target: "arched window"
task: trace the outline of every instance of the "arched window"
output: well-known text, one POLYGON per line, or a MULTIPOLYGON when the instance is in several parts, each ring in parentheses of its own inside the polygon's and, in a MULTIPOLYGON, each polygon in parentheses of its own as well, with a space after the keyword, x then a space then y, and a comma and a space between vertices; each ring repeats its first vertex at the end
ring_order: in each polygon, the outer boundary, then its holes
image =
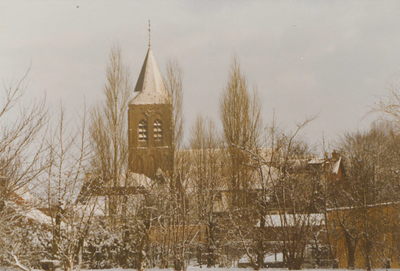
POLYGON ((147 124, 146 120, 142 119, 139 124, 139 141, 146 141, 148 137, 147 124))
POLYGON ((154 139, 157 141, 161 141, 162 139, 162 125, 161 120, 157 119, 156 119, 154 123, 154 139))

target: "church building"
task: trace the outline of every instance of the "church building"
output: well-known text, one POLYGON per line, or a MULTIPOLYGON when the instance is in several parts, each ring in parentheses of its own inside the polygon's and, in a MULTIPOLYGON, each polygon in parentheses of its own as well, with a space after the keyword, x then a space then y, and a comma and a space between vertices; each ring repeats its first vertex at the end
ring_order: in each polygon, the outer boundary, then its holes
POLYGON ((129 105, 128 118, 129 161, 129 168, 131 172, 145 175, 152 178, 161 173, 168 174, 172 168, 173 159, 172 140, 172 107, 171 98, 166 89, 157 64, 150 46, 150 44, 141 70, 134 91, 139 93, 132 99, 129 105))

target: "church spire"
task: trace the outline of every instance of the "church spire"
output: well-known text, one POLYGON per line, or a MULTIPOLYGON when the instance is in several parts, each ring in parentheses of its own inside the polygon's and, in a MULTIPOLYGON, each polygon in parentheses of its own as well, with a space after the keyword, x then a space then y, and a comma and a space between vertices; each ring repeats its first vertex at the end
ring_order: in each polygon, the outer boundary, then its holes
POLYGON ((168 98, 169 96, 165 88, 163 80, 157 64, 150 46, 150 39, 149 41, 149 46, 143 65, 136 84, 134 91, 139 92, 137 96, 131 101, 131 104, 164 104, 169 103, 168 98))

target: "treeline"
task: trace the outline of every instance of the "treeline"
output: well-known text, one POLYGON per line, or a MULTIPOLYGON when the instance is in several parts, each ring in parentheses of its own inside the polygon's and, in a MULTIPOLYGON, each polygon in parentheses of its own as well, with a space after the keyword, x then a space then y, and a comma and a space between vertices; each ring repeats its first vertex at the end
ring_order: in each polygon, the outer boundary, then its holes
POLYGON ((282 256, 281 266, 299 270, 306 264, 319 267, 372 268, 397 264, 400 256, 400 228, 398 223, 400 138, 398 128, 400 97, 396 90, 390 92, 389 99, 380 101, 374 111, 381 113, 391 121, 375 121, 367 131, 346 132, 332 145, 336 152, 318 157, 312 147, 298 137, 301 130, 315 118, 306 119, 291 132, 280 129, 275 119, 267 126, 262 119, 262 106, 256 90, 250 91, 250 86, 237 61, 233 60, 227 81, 220 98, 220 118, 223 130, 219 131, 212 117, 200 115, 191 126, 187 144, 183 142, 183 99, 182 72, 176 60, 168 62, 165 86, 171 97, 173 121, 171 129, 173 141, 170 172, 159 172, 153 179, 128 171, 127 109, 133 93, 129 69, 124 63, 119 46, 113 46, 107 67, 103 101, 88 110, 84 107, 78 118, 70 120, 61 104, 55 126, 44 99, 39 99, 26 108, 19 109, 27 74, 20 80, 5 86, 5 101, 1 110, 0 171, 0 262, 26 270, 39 267, 42 259, 59 261, 63 269, 124 267, 141 270, 152 267, 186 270, 189 264, 230 267, 245 259, 249 266, 258 269, 265 267, 267 255, 282 256), (8 115, 19 114, 10 124, 8 115))

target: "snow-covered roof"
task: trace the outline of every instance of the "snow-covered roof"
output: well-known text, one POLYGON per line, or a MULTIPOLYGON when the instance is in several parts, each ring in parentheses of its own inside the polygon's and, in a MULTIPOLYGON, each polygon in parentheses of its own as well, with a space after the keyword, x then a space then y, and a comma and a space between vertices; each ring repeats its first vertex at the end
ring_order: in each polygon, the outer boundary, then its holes
POLYGON ((145 59, 134 91, 140 93, 135 97, 134 97, 130 104, 164 104, 169 103, 169 96, 165 88, 164 83, 157 64, 152 51, 151 48, 149 48, 145 59))
POLYGON ((302 223, 308 220, 307 224, 317 226, 324 225, 325 221, 324 219, 324 215, 319 213, 315 213, 313 214, 281 214, 283 215, 277 214, 267 215, 266 218, 266 223, 268 227, 281 227, 282 225, 283 224, 289 226, 293 226, 298 223, 302 223))
POLYGON ((34 220, 41 224, 43 224, 52 225, 52 221, 51 218, 39 210, 33 207, 27 206, 22 206, 10 201, 6 202, 8 208, 10 208, 20 215, 26 217, 26 218, 34 220))
POLYGON ((130 185, 141 186, 145 188, 148 188, 152 186, 154 182, 152 179, 143 174, 135 173, 131 173, 130 180, 130 185))
MULTIPOLYGON (((264 262, 270 263, 273 262, 282 262, 283 260, 283 253, 277 253, 276 255, 274 254, 266 254, 264 260, 264 262)), ((250 263, 250 259, 247 254, 245 254, 240 258, 239 262, 242 263, 250 263)))
POLYGON ((97 197, 93 197, 90 201, 85 204, 83 204, 79 203, 73 206, 74 212, 80 217, 86 218, 87 219, 93 216, 97 217, 101 217, 105 216, 106 212, 105 211, 105 197, 103 196, 98 196, 97 197))
POLYGON ((29 192, 27 185, 22 187, 14 191, 14 197, 18 197, 20 201, 21 200, 26 204, 37 207, 43 204, 43 202, 35 196, 29 192))
POLYGON ((264 187, 268 186, 269 184, 270 183, 279 178, 279 170, 275 167, 267 165, 262 165, 261 168, 262 169, 263 179, 261 179, 260 171, 259 170, 255 171, 252 172, 252 177, 250 181, 251 189, 262 189, 264 185, 264 187))
POLYGON ((316 158, 312 158, 309 162, 308 160, 308 164, 312 165, 315 164, 321 164, 325 162, 326 160, 326 159, 315 157, 316 158))
POLYGON ((384 202, 372 204, 368 204, 365 206, 360 205, 354 206, 337 207, 329 208, 326 210, 329 212, 335 211, 354 210, 362 208, 372 208, 386 206, 393 206, 400 205, 400 201, 394 201, 392 202, 384 202))
POLYGON ((116 184, 112 179, 105 181, 102 187, 132 187, 136 187, 141 186, 139 187, 147 188, 151 187, 154 182, 154 181, 145 175, 144 174, 134 173, 129 173, 128 175, 124 173, 121 173, 118 177, 116 184))

